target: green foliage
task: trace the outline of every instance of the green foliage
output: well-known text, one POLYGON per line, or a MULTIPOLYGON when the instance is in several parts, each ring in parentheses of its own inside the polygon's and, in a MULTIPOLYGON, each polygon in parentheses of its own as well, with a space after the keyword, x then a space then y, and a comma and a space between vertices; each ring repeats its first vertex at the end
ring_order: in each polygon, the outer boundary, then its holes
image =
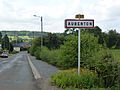
MULTIPOLYGON (((109 40, 108 41, 108 47, 110 48, 114 48, 112 49, 117 48, 117 44, 119 43, 120 43, 120 35, 115 31, 117 30, 110 30, 108 33, 109 40)), ((120 44, 119 44, 119 45, 120 45, 120 44)))
POLYGON ((33 38, 32 45, 33 46, 41 46, 41 38, 39 37, 34 39, 33 38))
POLYGON ((34 55, 36 58, 37 59, 41 60, 40 56, 41 48, 42 47, 36 47, 35 51, 36 50, 34 53, 34 55))
POLYGON ((54 49, 59 48, 62 43, 61 38, 56 35, 58 34, 52 33, 54 34, 51 33, 47 33, 49 34, 45 37, 44 38, 43 42, 44 40, 44 46, 48 47, 50 49, 54 49))
POLYGON ((114 50, 110 50, 110 51, 112 54, 114 58, 117 62, 120 62, 120 50, 118 49, 112 49, 114 50))
POLYGON ((29 48, 29 51, 31 55, 35 55, 34 54, 37 49, 36 46, 33 46, 29 48))
MULTIPOLYGON (((91 70, 95 71, 98 78, 100 78, 96 80, 97 85, 94 84, 94 78, 88 76, 93 76, 89 73, 85 74, 87 75, 77 76, 76 74, 70 73, 69 74, 65 72, 65 73, 60 74, 56 74, 53 79, 54 79, 55 82, 54 83, 59 86, 64 88, 67 87, 68 87, 69 89, 70 85, 74 88, 84 88, 90 88, 95 86, 109 88, 107 87, 117 88, 120 80, 119 79, 120 71, 119 65, 120 67, 120 63, 116 62, 115 59, 108 49, 104 48, 102 45, 98 44, 98 38, 93 35, 89 33, 83 32, 81 32, 81 67, 91 70), (79 84, 74 84, 74 83, 78 82, 83 86, 79 86, 79 84), (58 80, 58 83, 56 83, 56 80, 58 80), (67 78, 68 76, 70 79, 70 80, 67 78), (83 82, 80 81, 82 80, 83 82), (73 82, 72 80, 73 78, 73 82), (69 84, 66 84, 67 83, 69 84), (114 86, 116 87, 113 87, 114 86)), ((65 36, 66 40, 63 45, 61 45, 59 49, 49 49, 46 47, 40 47, 40 38, 33 40, 33 45, 30 49, 30 53, 33 55, 35 55, 37 59, 40 59, 47 62, 60 67, 60 68, 65 69, 75 67, 77 67, 77 63, 78 59, 77 60, 78 48, 78 36, 76 35, 70 35, 72 34, 65 36)))
POLYGON ((79 75, 75 74, 77 73, 75 72, 72 70, 73 71, 67 70, 69 71, 64 70, 66 71, 61 71, 57 73, 52 76, 52 83, 58 86, 58 87, 65 88, 70 88, 68 87, 83 89, 81 88, 89 89, 93 87, 97 87, 97 82, 96 84, 97 76, 96 77, 95 73, 92 72, 87 70, 88 71, 83 72, 79 75))
MULTIPOLYGON (((91 62, 94 62, 94 58, 93 57, 95 54, 96 53, 102 48, 101 45, 98 44, 98 39, 92 35, 88 33, 81 33, 81 66, 83 67, 87 67, 87 68, 92 64, 94 64, 91 62)), ((78 41, 78 37, 74 35, 70 35, 66 37, 68 38, 67 39, 66 42, 63 43, 65 44, 60 47, 62 58, 60 62, 61 62, 61 66, 65 68, 76 67, 77 67, 78 55, 78 43, 77 45, 78 41)))
POLYGON ((46 47, 41 47, 43 48, 37 47, 35 48, 37 48, 35 52, 34 51, 34 55, 35 55, 37 59, 40 59, 49 63, 53 65, 59 66, 60 64, 59 63, 61 54, 60 56, 60 50, 50 50, 46 47))
POLYGON ((13 50, 13 46, 10 42, 9 44, 9 52, 12 52, 13 50))
POLYGON ((60 47, 62 59, 61 58, 60 63, 61 67, 65 68, 76 67, 77 65, 77 36, 71 35, 67 37, 67 41, 63 43, 65 44, 60 47))
POLYGON ((0 44, 2 41, 2 33, 0 31, 0 44))
POLYGON ((9 39, 7 35, 7 33, 2 39, 2 49, 7 50, 9 50, 9 39))
POLYGON ((43 47, 42 46, 41 51, 39 54, 39 59, 40 57, 43 61, 47 61, 49 64, 49 59, 50 53, 49 49, 47 47, 43 47))
POLYGON ((94 34, 95 37, 98 37, 98 43, 103 45, 104 46, 108 47, 106 48, 119 49, 120 47, 120 33, 116 32, 116 30, 109 30, 109 32, 108 33, 102 32, 102 31, 98 26, 94 26, 96 27, 92 29, 86 29, 82 30, 82 31, 94 34))
POLYGON ((103 50, 99 51, 99 52, 95 54, 95 58, 96 62, 94 64, 91 69, 95 70, 97 73, 100 80, 98 81, 100 81, 99 85, 102 87, 107 87, 105 88, 110 87, 111 87, 115 85, 117 80, 120 80, 119 77, 120 73, 119 69, 120 71, 120 66, 119 68, 120 63, 116 62, 111 54, 108 50, 103 50))
POLYGON ((99 52, 97 51, 100 51, 102 47, 102 46, 98 44, 98 38, 97 38, 92 35, 88 33, 82 33, 81 36, 81 66, 87 68, 92 67, 90 66, 94 65, 95 60, 94 59, 95 54, 99 52))

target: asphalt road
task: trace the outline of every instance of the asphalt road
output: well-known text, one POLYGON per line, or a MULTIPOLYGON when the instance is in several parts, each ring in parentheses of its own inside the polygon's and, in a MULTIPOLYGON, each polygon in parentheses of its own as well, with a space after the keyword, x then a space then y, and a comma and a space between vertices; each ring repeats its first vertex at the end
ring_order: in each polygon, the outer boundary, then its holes
POLYGON ((41 77, 40 81, 39 79, 37 85, 41 90, 61 90, 61 89, 51 85, 50 81, 50 77, 59 70, 55 67, 47 63, 40 60, 37 60, 34 56, 30 56, 29 54, 29 56, 33 64, 36 68, 41 77))
POLYGON ((42 78, 49 79, 50 79, 51 76, 59 70, 55 67, 43 61, 39 60, 37 60, 34 56, 30 56, 30 58, 32 62, 40 74, 42 78))
POLYGON ((36 85, 36 80, 34 78, 29 65, 28 62, 27 54, 26 52, 22 52, 18 54, 17 54, 6 59, 2 58, 2 60, 0 57, 0 90, 39 90, 36 85))

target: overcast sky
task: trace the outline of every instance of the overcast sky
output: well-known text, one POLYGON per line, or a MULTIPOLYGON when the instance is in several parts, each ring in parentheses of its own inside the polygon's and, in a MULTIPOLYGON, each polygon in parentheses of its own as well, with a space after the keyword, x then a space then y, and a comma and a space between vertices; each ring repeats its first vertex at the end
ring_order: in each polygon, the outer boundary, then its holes
POLYGON ((0 30, 24 30, 39 31, 40 29, 40 19, 36 17, 33 17, 33 15, 43 16, 44 27, 44 31, 51 32, 62 32, 65 30, 64 25, 64 20, 67 19, 72 19, 76 16, 74 15, 81 13, 85 15, 85 19, 94 19, 95 21, 95 26, 99 26, 103 31, 107 31, 111 29, 116 29, 119 33, 120 31, 120 0, 0 0, 0 30))

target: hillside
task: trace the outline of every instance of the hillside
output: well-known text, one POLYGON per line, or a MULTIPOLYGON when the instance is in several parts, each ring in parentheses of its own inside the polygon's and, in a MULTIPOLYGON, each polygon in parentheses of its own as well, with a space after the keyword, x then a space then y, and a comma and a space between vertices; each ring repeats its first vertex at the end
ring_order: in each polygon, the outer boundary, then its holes
POLYGON ((4 30, 2 31, 1 32, 3 36, 6 34, 9 36, 26 36, 33 37, 37 37, 41 36, 41 32, 35 31, 24 31, 26 30, 20 31, 9 31, 5 30, 7 31, 4 30))

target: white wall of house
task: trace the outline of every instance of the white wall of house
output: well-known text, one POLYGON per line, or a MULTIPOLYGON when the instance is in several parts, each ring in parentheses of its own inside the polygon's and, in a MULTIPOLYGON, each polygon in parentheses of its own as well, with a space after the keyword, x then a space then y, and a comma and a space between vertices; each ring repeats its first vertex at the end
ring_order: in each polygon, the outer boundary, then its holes
POLYGON ((20 47, 14 47, 14 50, 19 52, 20 51, 20 47))

